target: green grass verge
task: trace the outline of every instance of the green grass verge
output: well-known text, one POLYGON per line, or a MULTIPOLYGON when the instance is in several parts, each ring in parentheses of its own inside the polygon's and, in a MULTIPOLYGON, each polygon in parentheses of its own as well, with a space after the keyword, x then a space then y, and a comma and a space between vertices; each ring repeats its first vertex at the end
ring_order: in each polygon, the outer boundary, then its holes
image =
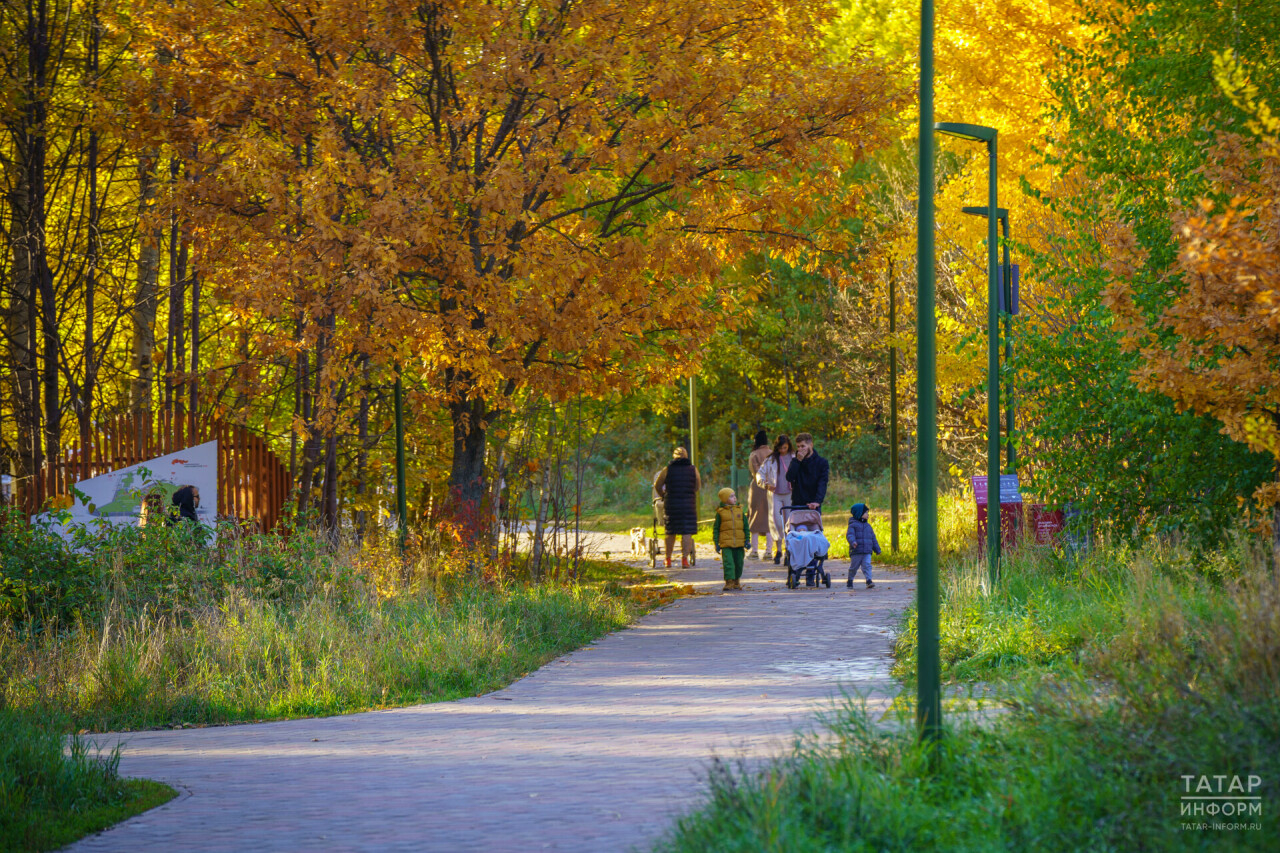
POLYGON ((68 732, 201 725, 332 714, 470 696, 500 688, 550 660, 619 628, 678 595, 673 586, 626 565, 596 561, 553 560, 545 578, 532 583, 516 558, 494 560, 461 551, 420 551, 403 558, 388 545, 330 546, 304 529, 283 536, 225 533, 215 548, 194 541, 180 528, 85 530, 76 550, 41 528, 0 516, 0 718, 0 812, 5 850, 57 847, 168 798, 167 788, 117 779, 118 755, 90 760, 76 735, 64 761, 60 739, 68 732))
POLYGON ((96 731, 235 722, 345 713, 372 708, 452 699, 496 690, 562 654, 630 623, 663 599, 639 570, 605 563, 587 563, 577 583, 427 584, 389 599, 370 593, 334 598, 321 596, 286 606, 234 590, 179 618, 156 618, 148 613, 120 614, 96 624, 81 624, 71 631, 22 637, 11 631, 0 634, 0 666, 4 671, 3 699, 13 707, 56 709, 78 728, 96 731))
MULTIPOLYGON (((1280 583, 1243 538, 1211 556, 1153 545, 1139 550, 1104 546, 1079 565, 1042 552, 1025 552, 1009 562, 997 593, 987 595, 977 565, 958 559, 946 566, 942 622, 944 669, 947 679, 987 678, 1006 711, 970 719, 948 711, 946 735, 936 747, 919 744, 909 715, 876 720, 855 702, 833 713, 828 728, 762 769, 715 765, 706 804, 680 821, 658 848, 665 851, 952 850, 1273 850, 1280 821, 1280 583), (1215 786, 1214 776, 1236 777, 1261 798, 1256 814, 1196 813, 1185 776, 1215 786)), ((903 670, 914 668, 914 618, 909 616, 898 649, 903 670)))
POLYGON ((72 735, 65 751, 60 731, 63 727, 33 714, 3 707, 0 711, 0 851, 39 851, 56 849, 84 836, 171 800, 177 793, 167 786, 152 781, 120 779, 117 772, 118 754, 95 755, 81 738, 72 735))

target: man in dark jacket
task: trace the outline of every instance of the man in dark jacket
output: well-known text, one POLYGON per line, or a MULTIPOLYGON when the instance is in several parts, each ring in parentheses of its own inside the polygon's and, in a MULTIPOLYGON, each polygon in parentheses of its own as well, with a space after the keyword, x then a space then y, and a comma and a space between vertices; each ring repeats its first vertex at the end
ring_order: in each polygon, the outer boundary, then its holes
POLYGON ((792 505, 806 505, 812 509, 819 509, 825 500, 829 477, 829 463, 814 450, 812 436, 808 433, 801 433, 796 436, 796 457, 787 468, 786 479, 792 486, 792 505))

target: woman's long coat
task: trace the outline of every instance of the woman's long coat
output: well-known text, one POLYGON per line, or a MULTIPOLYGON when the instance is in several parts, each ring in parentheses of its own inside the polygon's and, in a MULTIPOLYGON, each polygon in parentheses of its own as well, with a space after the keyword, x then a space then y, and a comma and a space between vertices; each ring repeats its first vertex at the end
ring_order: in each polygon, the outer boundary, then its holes
POLYGON ((771 494, 764 488, 757 484, 755 477, 764 461, 771 454, 771 448, 767 445, 754 449, 748 460, 748 465, 751 476, 749 495, 749 532, 766 534, 770 533, 771 501, 771 494))

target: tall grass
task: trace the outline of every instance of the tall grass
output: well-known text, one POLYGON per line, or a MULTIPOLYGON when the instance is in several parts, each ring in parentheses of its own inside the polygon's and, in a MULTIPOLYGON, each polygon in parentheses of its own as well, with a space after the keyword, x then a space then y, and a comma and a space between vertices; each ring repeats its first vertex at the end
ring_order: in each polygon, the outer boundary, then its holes
MULTIPOLYGON (((412 556, 407 560, 378 547, 329 546, 303 529, 284 537, 223 534, 216 549, 191 540, 189 531, 164 527, 101 532, 93 549, 63 553, 75 570, 44 578, 36 565, 19 579, 27 594, 8 598, 11 617, 0 624, 0 703, 16 708, 47 709, 66 716, 76 728, 101 729, 226 722, 342 712, 391 704, 448 699, 493 690, 558 655, 625 624, 657 600, 626 590, 625 568, 588 566, 593 582, 527 583, 515 573, 463 553, 412 556)), ((38 540, 31 550, 43 556, 50 543, 38 540)))
MULTIPOLYGON (((706 803, 682 820, 657 848, 669 851, 946 849, 960 851, 1015 850, 1273 850, 1280 824, 1275 792, 1280 776, 1280 586, 1250 539, 1240 537, 1213 556, 1155 543, 1139 548, 1105 545, 1080 565, 1030 550, 1011 560, 1000 588, 990 595, 976 563, 959 559, 948 564, 943 622, 945 671, 949 678, 1000 678, 1006 713, 972 719, 949 713, 945 737, 935 747, 917 742, 909 715, 899 715, 892 726, 873 719, 857 701, 833 712, 827 730, 761 770, 717 764, 706 803), (1186 775, 1261 780, 1259 812, 1241 817, 1185 813, 1186 775)), ((897 652, 908 665, 915 643, 905 633, 897 652)))
POLYGON ((0 514, 0 815, 0 849, 43 849, 65 843, 168 798, 168 788, 116 777, 116 757, 91 758, 75 735, 64 758, 61 740, 65 732, 206 724, 338 713, 382 706, 449 699, 494 690, 549 660, 619 627, 675 594, 634 569, 584 561, 577 578, 530 583, 516 568, 467 551, 401 554, 376 545, 331 544, 305 528, 267 537, 225 527, 212 547, 191 526, 81 530, 73 548, 49 532, 0 514))
POLYGON ((117 773, 119 752, 103 755, 94 754, 78 735, 69 737, 65 750, 59 727, 30 713, 0 707, 0 850, 45 850, 59 847, 86 833, 100 829, 134 813, 171 799, 175 792, 161 784, 121 779, 117 773))
MULTIPOLYGON (((986 563, 972 552, 953 554, 943 562, 940 617, 943 679, 966 680, 1012 677, 1032 669, 1056 670, 1086 662, 1127 635, 1149 629, 1148 621, 1171 610, 1203 624, 1223 617, 1221 610, 1236 585, 1268 576, 1265 556, 1253 538, 1235 534, 1216 552, 1197 552, 1178 545, 1153 540, 1139 547, 1125 542, 1105 542, 1081 559, 1029 545, 1005 554, 998 585, 989 593, 986 563)), ((914 611, 910 612, 897 641, 895 674, 908 679, 914 677, 917 637, 914 611)))
POLYGON ((213 723, 337 713, 378 706, 450 699, 496 689, 552 658, 625 624, 634 616, 634 605, 601 590, 574 586, 515 586, 493 590, 462 586, 444 595, 431 590, 382 601, 366 593, 344 600, 320 597, 285 608, 234 589, 181 617, 152 615, 143 611, 32 638, 20 638, 11 628, 0 635, 0 667, 5 672, 4 701, 18 707, 53 707, 69 714, 77 727, 99 730, 199 723, 213 723))

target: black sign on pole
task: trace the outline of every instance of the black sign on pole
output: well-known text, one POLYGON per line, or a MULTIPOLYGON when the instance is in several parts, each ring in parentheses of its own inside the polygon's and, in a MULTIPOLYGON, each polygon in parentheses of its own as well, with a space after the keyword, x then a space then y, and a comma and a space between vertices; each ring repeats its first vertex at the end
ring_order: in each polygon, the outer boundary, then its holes
POLYGON ((1011 264, 1012 296, 1012 308, 1010 312, 1006 305, 1005 290, 1003 284, 1003 266, 997 267, 998 289, 998 310, 1002 313, 1009 313, 1016 316, 1019 312, 1020 306, 1019 292, 1020 272, 1018 264, 1011 264))

